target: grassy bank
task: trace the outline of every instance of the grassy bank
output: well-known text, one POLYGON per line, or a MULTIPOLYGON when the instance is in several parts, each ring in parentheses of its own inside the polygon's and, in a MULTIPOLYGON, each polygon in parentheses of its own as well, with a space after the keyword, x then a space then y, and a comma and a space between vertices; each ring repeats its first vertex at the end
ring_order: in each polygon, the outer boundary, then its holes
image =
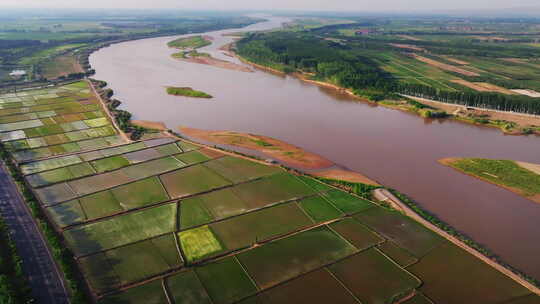
POLYGON ((180 96, 192 97, 197 98, 205 98, 209 99, 214 97, 202 91, 198 91, 188 87, 168 87, 166 90, 169 95, 180 96))
POLYGON ((0 216, 0 299, 0 303, 5 304, 32 303, 33 300, 30 294, 30 288, 27 280, 22 270, 22 260, 18 253, 15 245, 9 234, 7 225, 0 216))
POLYGON ((505 188, 528 198, 536 202, 540 202, 540 175, 524 168, 515 162, 510 160, 498 160, 474 158, 452 158, 440 160, 440 162, 457 170, 464 173, 505 188))

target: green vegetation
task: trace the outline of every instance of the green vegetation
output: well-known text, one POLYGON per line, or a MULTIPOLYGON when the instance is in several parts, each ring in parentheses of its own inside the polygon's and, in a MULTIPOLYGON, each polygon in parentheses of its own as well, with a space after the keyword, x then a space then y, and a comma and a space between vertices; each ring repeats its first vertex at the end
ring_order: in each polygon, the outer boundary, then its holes
POLYGON ((170 277, 167 280, 167 285, 171 293, 171 297, 175 303, 182 304, 198 303, 203 304, 212 304, 211 300, 207 292, 194 271, 190 270, 170 277))
POLYGON ((363 250, 371 247, 384 241, 384 239, 371 231, 365 226, 359 222, 351 218, 347 218, 330 224, 327 226, 338 233, 357 248, 363 250))
POLYGON ((415 288, 420 286, 422 282, 405 270, 399 267, 389 260, 376 249, 369 249, 335 264, 329 267, 330 271, 363 303, 393 303, 397 300, 407 295, 415 288))
POLYGON ((443 242, 443 238, 433 232, 426 229, 415 221, 396 212, 390 212, 381 208, 372 208, 356 215, 354 217, 364 224, 374 229, 387 238, 393 240, 401 247, 412 253, 419 259, 443 242))
MULTIPOLYGON (((0 63, 2 67, 0 71, 0 80, 3 85, 19 85, 44 84, 48 81, 57 81, 79 79, 85 76, 91 75, 95 72, 90 66, 88 58, 93 51, 119 41, 152 37, 178 35, 245 26, 254 23, 256 19, 247 17, 206 15, 186 13, 152 13, 135 16, 117 12, 101 16, 91 13, 79 12, 67 15, 61 14, 38 14, 26 12, 10 12, 8 18, 0 19, 0 63), (26 71, 26 75, 19 77, 12 77, 8 75, 14 69, 26 71)), ((197 38, 193 38, 191 42, 196 42, 197 38)), ((201 38, 201 43, 207 42, 201 38)))
POLYGON ((529 197, 540 194, 540 175, 525 168, 513 161, 507 160, 498 160, 474 158, 462 158, 464 159, 449 160, 448 165, 465 173, 501 186, 506 187, 518 192, 523 195, 529 197))
POLYGON ((439 247, 415 264, 408 268, 414 275, 424 278, 426 284, 420 288, 421 291, 436 302, 455 303, 460 303, 460 300, 444 285, 450 280, 455 282, 455 287, 461 290, 459 298, 464 297, 473 302, 502 302, 527 295, 529 292, 525 290, 517 282, 509 282, 505 284, 498 283, 504 279, 504 275, 491 267, 486 267, 486 264, 468 254, 462 249, 447 243, 439 247), (459 265, 467 270, 468 275, 464 276, 459 274, 459 271, 451 265, 459 265), (486 284, 476 284, 477 280, 472 278, 482 278, 486 284), (486 293, 486 286, 499 286, 496 289, 488 288, 492 292, 486 293), (439 263, 434 260, 440 260, 453 261, 450 263, 439 263), (445 279, 441 280, 440 273, 445 273, 445 279), (432 283, 437 280, 437 284, 432 283))
POLYGON ((344 214, 327 201, 327 200, 320 196, 314 196, 299 201, 300 207, 311 217, 313 221, 318 222, 324 222, 332 220, 340 217, 344 214))
POLYGON ((212 42, 199 35, 200 36, 195 36, 183 38, 180 38, 172 41, 168 43, 168 46, 173 48, 186 49, 186 48, 195 49, 210 45, 212 42))
POLYGON ((255 293, 258 289, 235 257, 230 257, 214 263, 195 269, 202 283, 206 288, 211 298, 213 303, 220 304, 232 303, 238 300, 255 293))
POLYGON ((316 269, 357 252, 357 249, 326 227, 319 227, 305 232, 258 247, 240 254, 238 258, 252 276, 258 286, 265 289, 309 271, 316 269))
POLYGON ((185 231, 179 233, 179 238, 183 251, 186 256, 188 263, 207 258, 222 252, 224 249, 220 242, 211 229, 207 226, 203 226, 201 227, 185 231))
MULTIPOLYGON (((43 160, 32 157, 30 163, 23 163, 19 180, 27 179, 39 201, 32 197, 34 209, 48 215, 61 237, 50 229, 69 274, 70 285, 82 299, 78 270, 89 285, 89 291, 103 303, 138 303, 142 296, 149 303, 173 299, 177 303, 196 301, 229 304, 241 302, 279 303, 280 299, 322 299, 337 299, 342 303, 353 303, 357 297, 364 302, 391 302, 421 290, 428 298, 446 297, 438 288, 450 286, 462 276, 467 276, 468 284, 476 283, 475 290, 501 285, 492 302, 509 302, 530 296, 530 292, 501 275, 493 277, 490 267, 467 253, 453 251, 446 257, 438 253, 445 246, 454 246, 413 220, 369 201, 372 186, 335 181, 330 184, 354 193, 345 192, 306 176, 297 176, 279 168, 231 156, 170 138, 160 138, 108 148, 106 139, 97 137, 103 142, 103 148, 82 144, 88 148, 66 157, 62 151, 59 157, 43 160), (429 263, 452 264, 452 271, 440 270, 438 280, 432 280, 429 263), (418 267, 418 274, 411 269, 426 259, 426 263, 418 267)), ((455 293, 448 299, 466 304, 471 294, 478 304, 491 297, 476 291, 469 293, 455 293)), ((71 132, 52 128, 34 130, 36 137, 54 136, 71 132)), ((54 117, 36 115, 3 121, 9 123, 54 117)), ((76 116, 71 122, 90 120, 100 125, 100 117, 76 116)), ((16 141, 18 136, 28 136, 15 130, 5 142, 16 141)), ((64 88, 70 92, 78 92, 84 84, 79 83, 64 88)), ((36 149, 21 146, 14 154, 36 149)), ((35 95, 59 94, 47 90, 35 95)), ((44 127, 53 126, 52 121, 44 120, 44 127)), ((8 113, 0 118, 21 114, 8 113)), ((42 112, 57 109, 38 109, 42 112)), ((35 102, 48 99, 34 98, 35 102)))
POLYGON ((214 97, 208 94, 201 91, 193 90, 192 88, 186 87, 168 87, 166 90, 169 95, 182 96, 200 98, 205 98, 209 99, 214 97))
MULTIPOLYGON (((503 34, 510 37, 503 44, 475 39, 473 37, 501 37, 499 32, 487 33, 483 31, 486 25, 480 20, 469 21, 471 25, 480 22, 475 33, 439 31, 441 35, 435 35, 434 28, 452 27, 447 24, 456 20, 444 20, 445 23, 429 20, 419 22, 415 19, 401 20, 379 18, 367 23, 349 23, 329 25, 316 28, 299 29, 249 34, 237 43, 237 53, 250 61, 285 72, 299 72, 309 79, 323 81, 349 89, 359 96, 375 101, 382 101, 386 99, 402 99, 397 93, 433 99, 443 102, 475 107, 534 114, 540 114, 540 106, 536 99, 507 90, 510 89, 524 89, 540 90, 537 84, 540 79, 540 66, 535 62, 534 47, 523 44, 524 31, 533 31, 532 27, 517 29, 513 32, 503 34), (404 21, 408 26, 422 24, 413 30, 402 27, 404 21), (476 90, 463 84, 467 81, 480 89, 476 90), (369 34, 355 35, 355 30, 362 30, 369 34), (488 88, 477 86, 487 83, 488 88)), ((427 117, 439 118, 445 115, 441 112, 428 110, 421 113, 427 117)), ((517 24, 513 19, 509 24, 517 24)), ((454 25, 459 28, 464 26, 454 25)))

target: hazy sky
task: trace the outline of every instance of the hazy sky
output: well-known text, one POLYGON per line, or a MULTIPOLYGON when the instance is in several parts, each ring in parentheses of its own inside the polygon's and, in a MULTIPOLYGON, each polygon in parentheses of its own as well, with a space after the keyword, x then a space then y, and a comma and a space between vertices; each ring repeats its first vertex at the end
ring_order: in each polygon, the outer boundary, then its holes
POLYGON ((247 0, 121 0, 0 0, 0 7, 24 7, 79 8, 166 8, 191 9, 265 9, 321 10, 365 11, 402 10, 420 10, 477 9, 481 8, 492 9, 529 6, 540 6, 540 2, 536 0, 455 0, 379 0, 375 1, 371 0, 247 0))

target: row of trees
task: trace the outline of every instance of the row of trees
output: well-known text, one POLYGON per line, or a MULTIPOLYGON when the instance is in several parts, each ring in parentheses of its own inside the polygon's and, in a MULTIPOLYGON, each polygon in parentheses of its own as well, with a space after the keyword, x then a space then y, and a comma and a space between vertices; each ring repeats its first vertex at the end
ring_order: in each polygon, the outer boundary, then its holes
POLYGON ((429 86, 418 84, 407 84, 401 83, 395 86, 395 91, 405 94, 423 98, 427 98, 447 103, 457 104, 466 106, 491 109, 503 111, 508 111, 531 114, 540 115, 540 101, 526 96, 516 95, 505 95, 497 93, 487 92, 461 91, 451 91, 439 90, 429 86))
POLYGON ((315 79, 327 81, 340 86, 350 88, 368 88, 383 91, 389 91, 394 85, 394 80, 391 75, 380 68, 377 63, 366 57, 357 54, 349 47, 333 41, 323 40, 308 34, 296 33, 271 33, 269 34, 254 34, 238 42, 237 47, 240 55, 254 62, 280 69, 285 72, 298 71, 313 73, 315 79))

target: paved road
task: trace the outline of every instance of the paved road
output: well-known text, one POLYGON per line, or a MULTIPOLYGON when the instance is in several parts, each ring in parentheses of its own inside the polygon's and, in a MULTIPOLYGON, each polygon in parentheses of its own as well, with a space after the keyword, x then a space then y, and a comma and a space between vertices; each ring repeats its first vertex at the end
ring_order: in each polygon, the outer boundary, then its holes
POLYGON ((23 262, 23 270, 28 275, 33 295, 39 304, 68 304, 69 302, 67 294, 60 276, 44 240, 34 221, 29 209, 26 206, 18 192, 16 187, 2 163, 0 166, 0 212, 9 228, 23 262))

